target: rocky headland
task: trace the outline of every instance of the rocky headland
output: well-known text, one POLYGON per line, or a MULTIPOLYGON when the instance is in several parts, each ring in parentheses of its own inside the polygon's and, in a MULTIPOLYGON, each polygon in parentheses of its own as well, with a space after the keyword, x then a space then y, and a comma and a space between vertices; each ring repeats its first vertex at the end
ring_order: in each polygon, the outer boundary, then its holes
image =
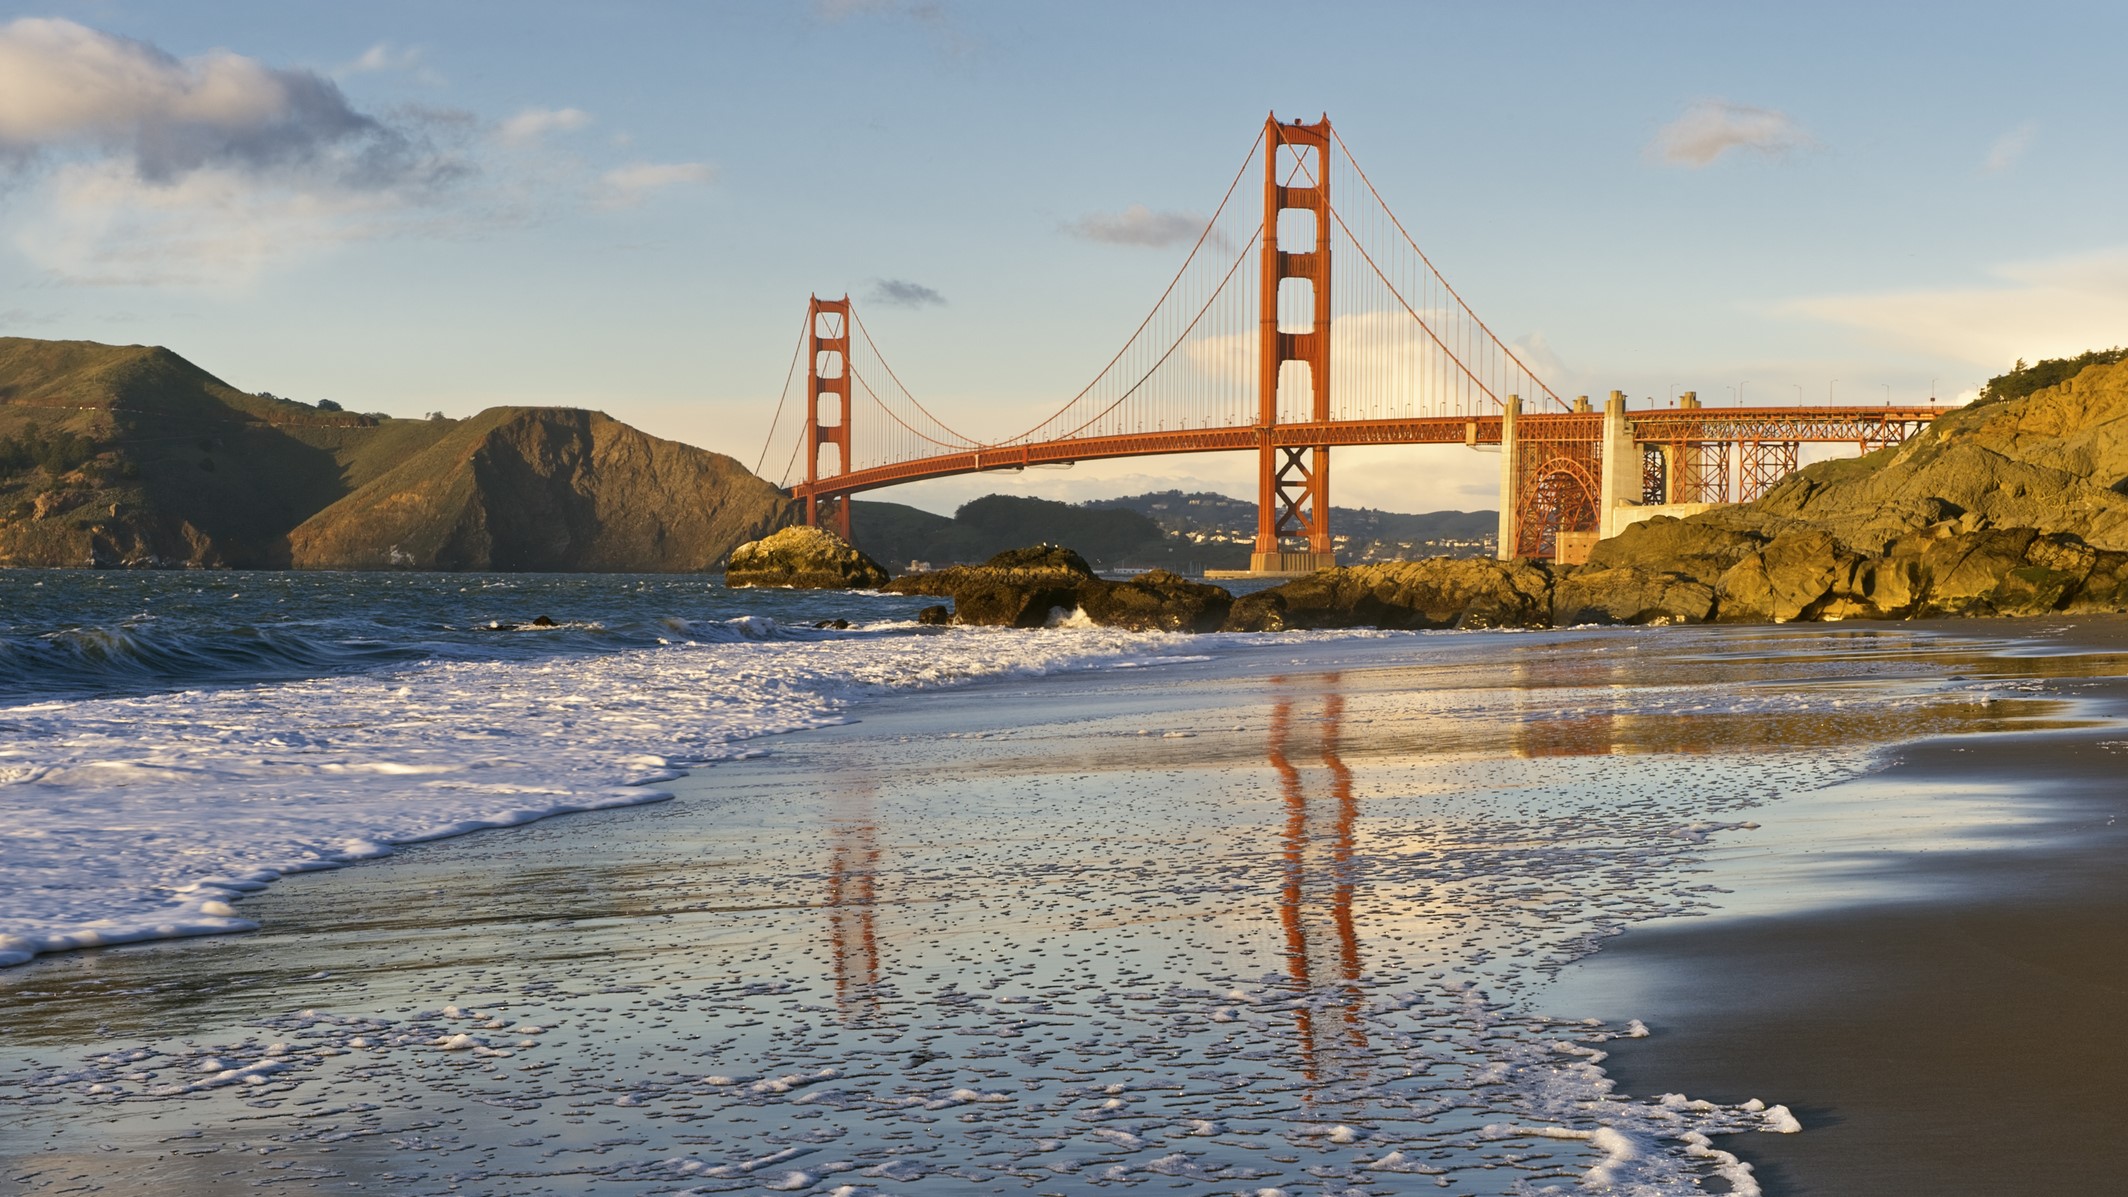
POLYGON ((735 545, 792 521, 796 505, 729 457, 650 436, 597 412, 565 408, 497 407, 466 419, 403 419, 344 411, 330 400, 308 403, 237 389, 166 348, 0 337, 0 566, 32 566, 683 571, 714 569, 735 545))

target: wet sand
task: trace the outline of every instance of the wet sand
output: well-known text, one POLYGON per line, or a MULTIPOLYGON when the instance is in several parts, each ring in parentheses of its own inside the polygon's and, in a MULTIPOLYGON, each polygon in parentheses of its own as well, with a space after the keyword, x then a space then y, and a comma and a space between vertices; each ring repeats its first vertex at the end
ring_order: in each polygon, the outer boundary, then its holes
MULTIPOLYGON (((1264 652, 1247 663, 970 688, 863 710, 863 723, 764 742, 771 755, 688 778, 679 801, 420 846, 384 861, 284 882, 244 905, 261 933, 53 957, 0 976, 0 1192, 205 1193, 264 1183, 310 1192, 832 1192, 1086 1192, 1139 1185, 1211 1193, 1296 1184, 1290 1191, 1508 1193, 1516 1183, 1572 1185, 1604 1160, 1586 1139, 1492 1133, 1493 1126, 1648 1122, 1647 1104, 1586 1098, 1576 1042, 1601 1044, 1623 1092, 1796 1104, 1806 1133, 1726 1139, 1783 1192, 1931 1192, 1803 1170, 1942 1149, 1920 1138, 1853 1152, 1851 1126, 1908 1104, 1808 1067, 1841 1062, 1858 1084, 1954 1072, 1972 1053, 1957 1030, 1907 1035, 1945 975, 2003 969, 1950 941, 1886 925, 1905 955, 1858 938, 1846 963, 1832 929, 1965 903, 1994 916, 2038 897, 2021 865, 2097 816, 2089 795, 2012 785, 1965 764, 2021 746, 2101 775, 2113 751, 2077 705, 2110 702, 2119 658, 1992 659, 1990 644, 1859 628, 1578 633, 1441 640, 1422 667, 1408 638, 1264 652), (1817 1051, 1762 1039, 1745 1048, 1719 1004, 1753 968, 1787 988, 1817 1051), (1886 775, 1811 793, 1864 765, 1877 745, 1920 731, 1950 737, 1886 775), (1874 968, 1878 1032, 1839 991, 1874 968), (1720 961, 1730 928, 1756 926, 1761 946, 1720 961), (1610 944, 1550 991, 1551 968, 1610 944), (1656 1026, 1649 1041, 1610 1038, 1631 1017, 1656 1026)), ((1979 1079, 1993 1103, 1968 1107, 1953 1145, 1996 1144, 1972 1128, 2005 1105, 2044 1111, 2050 1077, 2006 1071, 1979 1079)), ((2045 964, 2027 923, 2105 930, 2034 906, 1999 932, 2045 964)), ((2035 1002, 2023 1038, 2060 1044, 2060 1022, 2035 1002)), ((2078 879, 2050 865, 2054 903, 2086 908, 2078 879)), ((1696 1157, 1665 1181, 1723 1183, 1696 1157)), ((1716 1110, 1708 1129, 1757 1119, 1716 1110)))
MULTIPOLYGON (((1626 1010, 1650 1024, 1651 1037, 1615 1043, 1605 1067, 1623 1088, 1642 1093, 1676 1090, 1719 1101, 1768 1092, 1789 1100, 1806 1129, 1796 1136, 1749 1135, 1726 1144, 1754 1165, 1769 1197, 1864 1194, 1941 1196, 2128 1192, 2119 1153, 2119 1084, 2128 1060, 2128 792, 2128 738, 2115 729, 1931 740, 1905 747, 1884 773, 1770 810, 1765 822, 1808 826, 1783 844, 1761 842, 1714 854, 1711 880, 1734 893, 1714 917, 1635 928, 1569 971, 1549 1000, 1604 1014, 1626 1010)), ((2107 620, 2012 626, 2052 650, 2117 651, 2128 623, 2107 620)), ((2108 665, 2097 676, 2046 683, 2047 691, 2074 695, 2088 713, 2128 715, 2128 684, 2108 665)), ((1954 624, 1943 631, 1960 637, 2012 629, 1954 624)))

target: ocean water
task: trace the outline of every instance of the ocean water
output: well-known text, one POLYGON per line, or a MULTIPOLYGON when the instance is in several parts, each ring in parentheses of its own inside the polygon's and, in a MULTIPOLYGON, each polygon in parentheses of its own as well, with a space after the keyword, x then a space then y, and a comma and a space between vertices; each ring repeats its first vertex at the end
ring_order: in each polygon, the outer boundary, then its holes
POLYGON ((727 591, 699 577, 0 574, 8 694, 0 708, 0 954, 0 1177, 25 1191, 212 1192, 264 1182, 324 1192, 981 1194, 1170 1191, 1244 1196, 1758 1192, 1757 1179, 1718 1135, 1808 1132, 1773 1093, 1743 1104, 1613 1092, 1602 1044, 1647 1028, 1593 1023, 1536 1004, 1547 978, 1633 924, 1711 908, 1696 864, 1789 796, 1859 777, 1902 736, 2001 728, 2036 711, 2031 685, 1910 631, 1842 629, 1220 636, 918 628, 915 601, 875 595, 727 591), (242 901, 282 876, 391 854, 395 847, 597 807, 641 808, 441 845, 242 901), (62 950, 253 929, 246 908, 286 910, 255 936, 98 953, 62 950))
POLYGON ((249 929, 229 902, 288 873, 338 866, 411 843, 568 812, 664 799, 664 784, 689 766, 743 755, 754 738, 833 722, 854 699, 981 678, 1132 665, 1190 653, 1187 640, 1094 630, 1027 636, 1004 630, 920 628, 912 617, 928 600, 859 593, 731 591, 702 576, 3 572, 0 586, 0 966, 46 951, 249 929))

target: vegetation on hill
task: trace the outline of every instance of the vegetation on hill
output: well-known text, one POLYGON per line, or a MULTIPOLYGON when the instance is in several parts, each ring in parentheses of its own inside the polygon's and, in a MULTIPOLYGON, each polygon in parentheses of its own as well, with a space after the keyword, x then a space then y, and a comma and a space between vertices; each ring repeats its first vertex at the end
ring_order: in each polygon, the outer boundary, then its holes
MULTIPOLYGON (((916 561, 937 565, 980 562, 1008 548, 1044 542, 1070 544, 1099 568, 1164 568, 1186 573, 1246 567, 1254 545, 1257 516, 1255 503, 1218 494, 1173 491, 1078 503, 995 495, 971 501, 950 518, 899 504, 859 501, 853 508, 853 535, 860 549, 899 570, 916 561)), ((1494 512, 1407 514, 1333 507, 1332 520, 1342 558, 1352 562, 1437 556, 1487 555, 1498 522, 1494 512)))
POLYGON ((303 522, 289 534, 291 563, 300 568, 403 568, 455 570, 674 572, 711 570, 736 547, 792 521, 796 507, 786 495, 727 456, 653 437, 600 413, 568 408, 493 408, 461 421, 445 421, 446 430, 427 446, 303 522))
POLYGON ((654 439, 595 413, 566 409, 497 409, 466 420, 393 418, 241 391, 164 348, 0 337, 0 565, 106 566, 531 568, 535 569, 709 569, 734 545, 789 518, 789 501, 727 457, 654 439), (290 545, 301 525, 301 560, 290 545))
POLYGON ((1040 543, 1068 543, 1095 566, 1104 568, 1140 564, 1140 557, 1160 555, 1169 540, 1156 523, 1137 513, 1123 510, 1097 510, 1052 500, 992 494, 962 505, 951 518, 899 504, 859 501, 852 508, 852 534, 858 548, 894 569, 905 569, 913 560, 938 564, 982 561, 1009 549, 1040 543))
POLYGON ((2067 381, 2093 365, 2113 365, 2128 357, 2128 350, 2118 346, 2104 350, 2089 350, 2073 358, 2059 359, 2044 359, 2030 366, 2020 357, 2010 371, 1990 379, 1981 389, 1977 402, 1984 403, 2020 398, 2067 381))
POLYGON ((85 464, 96 456, 98 449, 93 438, 78 432, 66 430, 47 433, 32 421, 18 434, 0 437, 0 471, 22 471, 34 466, 54 475, 64 474, 85 464))
MULTIPOLYGON (((1497 530, 1496 511, 1450 511, 1414 514, 1332 506, 1331 525, 1341 559, 1353 563, 1438 556, 1489 556, 1497 530)), ((1215 493, 1172 490, 1088 503, 1089 508, 1126 508, 1149 516, 1166 532, 1188 541, 1199 555, 1223 557, 1216 567, 1245 565, 1256 534, 1258 515, 1256 503, 1215 493)))

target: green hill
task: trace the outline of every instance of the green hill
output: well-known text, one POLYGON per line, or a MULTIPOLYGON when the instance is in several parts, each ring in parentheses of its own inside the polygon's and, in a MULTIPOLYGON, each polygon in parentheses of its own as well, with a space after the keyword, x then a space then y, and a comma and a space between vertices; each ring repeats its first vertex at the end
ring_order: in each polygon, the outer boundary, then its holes
MULTIPOLYGON (((859 501, 853 507, 853 536, 859 549, 893 569, 905 569, 914 560, 936 565, 983 562, 1003 550, 1046 542, 1070 545, 1098 568, 1163 568, 1194 574, 1208 568, 1246 568, 1253 548, 1257 516, 1255 503, 1215 494, 1168 491, 1078 504, 994 494, 964 504, 951 518, 899 504, 859 501)), ((1425 557, 1489 555, 1498 520, 1493 512, 1441 512, 1411 515, 1364 509, 1332 508, 1332 529, 1339 537, 1340 559, 1352 563, 1425 557)))
POLYGON ((962 505, 951 519, 900 504, 858 501, 852 508, 852 532, 858 548, 892 569, 905 569, 912 560, 939 564, 984 561, 1005 550, 1041 543, 1068 544, 1097 567, 1164 563, 1160 559, 1168 540, 1157 525, 1135 512, 1098 510, 1051 500, 991 494, 962 505))
POLYGON ((786 495, 727 456, 652 437, 597 412, 559 408, 495 408, 457 422, 427 447, 305 521, 289 534, 292 562, 296 567, 659 572, 699 571, 717 568, 734 547, 791 522, 796 507, 786 495))
POLYGON ((570 409, 495 409, 467 420, 410 420, 357 414, 239 390, 165 348, 0 337, 0 566, 366 567, 399 564, 434 568, 701 569, 715 563, 732 545, 788 520, 788 500, 727 457, 649 437, 598 414, 570 409), (291 536, 306 525, 299 561, 291 536))

